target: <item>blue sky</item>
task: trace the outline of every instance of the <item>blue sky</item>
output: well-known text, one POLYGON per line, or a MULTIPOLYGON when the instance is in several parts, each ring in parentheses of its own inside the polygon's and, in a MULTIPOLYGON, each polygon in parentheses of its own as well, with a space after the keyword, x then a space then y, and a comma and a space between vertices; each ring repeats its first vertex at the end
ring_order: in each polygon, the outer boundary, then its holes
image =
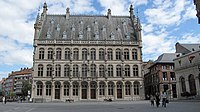
MULTIPOLYGON (((135 15, 140 17, 142 26, 143 54, 143 61, 156 60, 158 56, 164 53, 175 53, 175 42, 186 43, 200 43, 200 26, 197 22, 196 12, 195 7, 193 0, 46 0, 48 7, 48 14, 65 14, 66 8, 69 7, 71 15, 72 14, 101 15, 106 15, 110 7, 112 15, 129 15, 129 7, 132 2, 134 7, 135 15)), ((20 70, 20 68, 28 67, 32 67, 33 40, 34 32, 34 27, 33 27, 38 10, 42 11, 44 0, 1 0, 0 3, 1 10, 0 11, 0 78, 5 77, 12 71, 20 70)))

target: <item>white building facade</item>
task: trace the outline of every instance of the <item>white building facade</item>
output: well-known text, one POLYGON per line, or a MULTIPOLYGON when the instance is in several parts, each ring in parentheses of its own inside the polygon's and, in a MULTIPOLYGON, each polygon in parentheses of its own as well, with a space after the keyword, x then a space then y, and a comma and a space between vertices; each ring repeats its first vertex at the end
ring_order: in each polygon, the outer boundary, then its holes
MULTIPOLYGON (((200 48, 200 44, 193 45, 189 45, 185 44, 181 45, 182 44, 176 43, 179 44, 178 47, 182 49, 181 51, 184 49, 186 49, 190 51, 191 52, 187 53, 184 52, 181 54, 175 59, 174 58, 175 66, 176 78, 177 82, 177 86, 178 98, 181 99, 182 99, 188 95, 191 96, 196 97, 200 97, 200 48), (180 44, 181 47, 179 47, 180 44)), ((184 50, 185 51, 187 50, 184 50)))
POLYGON ((38 14, 35 25, 34 46, 33 73, 33 81, 32 94, 31 96, 34 102, 42 101, 43 102, 72 100, 76 101, 89 100, 102 101, 106 99, 119 100, 136 100, 144 98, 143 77, 141 72, 142 58, 142 51, 141 28, 139 18, 136 18, 133 13, 133 6, 130 7, 130 16, 111 16, 111 11, 109 8, 107 16, 98 16, 76 15, 70 15, 69 8, 67 8, 65 15, 47 15, 47 4, 45 3, 43 7, 43 11, 41 15, 38 14))

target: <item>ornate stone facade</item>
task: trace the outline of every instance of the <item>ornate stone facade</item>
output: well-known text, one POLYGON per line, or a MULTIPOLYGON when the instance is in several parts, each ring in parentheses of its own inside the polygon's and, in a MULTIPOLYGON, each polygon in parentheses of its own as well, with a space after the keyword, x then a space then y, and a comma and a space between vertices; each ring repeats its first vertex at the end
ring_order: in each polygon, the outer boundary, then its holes
POLYGON ((178 98, 181 99, 186 98, 187 94, 189 96, 197 97, 195 98, 200 98, 200 44, 183 44, 177 43, 176 46, 176 52, 180 54, 174 59, 176 76, 177 82, 177 86, 178 98))
POLYGON ((77 101, 86 100, 93 100, 102 101, 106 99, 119 100, 135 100, 143 98, 144 94, 143 85, 143 77, 141 72, 142 58, 142 51, 141 28, 139 19, 134 16, 132 4, 130 8, 130 16, 111 16, 111 11, 109 8, 107 16, 71 15, 68 7, 65 15, 47 15, 47 4, 45 3, 43 7, 43 11, 41 15, 39 13, 34 26, 35 30, 34 41, 33 75, 32 97, 34 102, 45 101, 43 102, 73 100, 77 101))

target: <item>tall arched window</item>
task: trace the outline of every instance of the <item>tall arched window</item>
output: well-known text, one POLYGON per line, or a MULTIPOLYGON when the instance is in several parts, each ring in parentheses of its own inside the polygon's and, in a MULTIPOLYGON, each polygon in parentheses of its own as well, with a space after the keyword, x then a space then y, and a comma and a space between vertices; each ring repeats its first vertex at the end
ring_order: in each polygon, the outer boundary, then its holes
POLYGON ((124 60, 129 60, 129 50, 128 49, 124 49, 124 60))
POLYGON ((51 77, 52 75, 52 65, 47 65, 47 77, 51 77))
POLYGON ((65 65, 64 68, 64 77, 69 77, 70 75, 70 66, 69 65, 65 65))
POLYGON ((105 95, 105 83, 104 82, 100 82, 99 85, 99 95, 103 95, 101 96, 105 95))
POLYGON ((112 82, 108 82, 108 95, 114 95, 114 83, 112 82))
POLYGON ((87 60, 87 57, 88 53, 86 48, 83 48, 82 51, 82 60, 87 60))
POLYGON ((90 69, 91 73, 90 71, 91 77, 96 77, 96 65, 95 64, 91 64, 90 69))
POLYGON ((65 50, 65 58, 66 60, 70 60, 70 50, 71 49, 67 48, 65 50))
POLYGON ((116 68, 116 75, 117 77, 121 77, 122 75, 122 69, 121 65, 117 65, 116 68))
POLYGON ((99 50, 99 60, 104 60, 105 59, 105 55, 104 50, 105 49, 101 48, 99 50))
POLYGON ((138 73, 138 66, 137 65, 133 65, 133 76, 139 76, 138 73))
POLYGON ((130 77, 130 66, 129 65, 125 65, 125 75, 124 73, 125 77, 130 77))
POLYGON ((192 95, 196 95, 196 87, 194 75, 190 74, 188 78, 189 80, 190 94, 192 95))
POLYGON ((108 60, 113 60, 113 53, 112 49, 109 48, 107 51, 108 56, 107 54, 108 57, 108 60))
POLYGON ((180 78, 181 88, 183 93, 186 92, 186 91, 185 78, 181 77, 180 78))
POLYGON ((105 75, 104 65, 100 65, 99 68, 99 77, 104 77, 105 75))
POLYGON ((79 60, 79 52, 78 48, 75 48, 73 52, 73 59, 75 60, 79 60))
POLYGON ((69 96, 70 90, 70 84, 68 82, 64 82, 64 89, 63 93, 64 91, 64 96, 69 96))
POLYGON ((113 77, 113 66, 112 65, 108 65, 108 77, 113 77))
POLYGON ((140 86, 139 82, 134 82, 134 95, 139 95, 139 84, 140 86))
POLYGON ((90 54, 91 56, 90 55, 91 60, 96 60, 96 51, 93 47, 90 52, 91 52, 90 54))
POLYGON ((55 71, 55 75, 56 77, 60 77, 61 75, 61 65, 56 65, 55 71))
POLYGON ((57 48, 56 51, 56 59, 61 59, 61 55, 62 53, 61 48, 57 48))
POLYGON ((44 50, 45 52, 44 48, 40 48, 39 51, 39 59, 44 59, 44 50))
POLYGON ((53 50, 54 49, 50 48, 48 50, 48 59, 53 59, 53 50))
POLYGON ((78 65, 73 65, 73 77, 78 77, 79 74, 77 73, 79 72, 78 65))
POLYGON ((82 64, 82 77, 85 77, 86 79, 87 75, 87 69, 88 71, 87 66, 86 64, 82 64))
POLYGON ((43 77, 43 65, 39 64, 41 65, 38 65, 38 77, 43 77))
POLYGON ((42 96, 43 92, 42 94, 43 87, 43 83, 40 81, 39 81, 36 83, 37 87, 37 96, 42 96))
POLYGON ((46 82, 46 96, 51 96, 51 90, 52 86, 51 82, 46 82))
POLYGON ((137 51, 138 50, 134 49, 132 51, 132 58, 133 60, 137 60, 137 51))
POLYGON ((116 49, 116 60, 121 60, 121 50, 120 49, 116 49))
POLYGON ((125 95, 131 95, 131 83, 130 82, 126 82, 125 85, 125 95))
POLYGON ((78 96, 78 83, 77 82, 73 82, 73 96, 78 96))

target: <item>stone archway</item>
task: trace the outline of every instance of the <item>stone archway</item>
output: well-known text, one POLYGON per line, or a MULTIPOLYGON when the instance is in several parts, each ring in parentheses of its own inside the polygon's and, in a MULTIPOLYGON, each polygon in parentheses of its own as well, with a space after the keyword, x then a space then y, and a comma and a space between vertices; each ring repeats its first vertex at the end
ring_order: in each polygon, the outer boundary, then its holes
POLYGON ((123 86, 122 82, 117 82, 117 99, 122 99, 122 94, 123 90, 122 92, 122 86, 123 86))
POLYGON ((87 99, 87 96, 88 92, 87 94, 88 83, 85 81, 81 83, 82 90, 80 91, 82 91, 81 94, 82 92, 81 98, 83 99, 87 99))
POLYGON ((96 93, 97 83, 93 81, 90 83, 90 95, 91 99, 96 99, 96 93))
POLYGON ((193 96, 197 94, 196 89, 196 85, 194 77, 194 75, 190 74, 188 78, 190 91, 190 94, 193 96))
POLYGON ((60 93, 61 83, 58 81, 57 81, 53 84, 55 84, 55 99, 60 99, 60 95, 61 91, 60 93))

